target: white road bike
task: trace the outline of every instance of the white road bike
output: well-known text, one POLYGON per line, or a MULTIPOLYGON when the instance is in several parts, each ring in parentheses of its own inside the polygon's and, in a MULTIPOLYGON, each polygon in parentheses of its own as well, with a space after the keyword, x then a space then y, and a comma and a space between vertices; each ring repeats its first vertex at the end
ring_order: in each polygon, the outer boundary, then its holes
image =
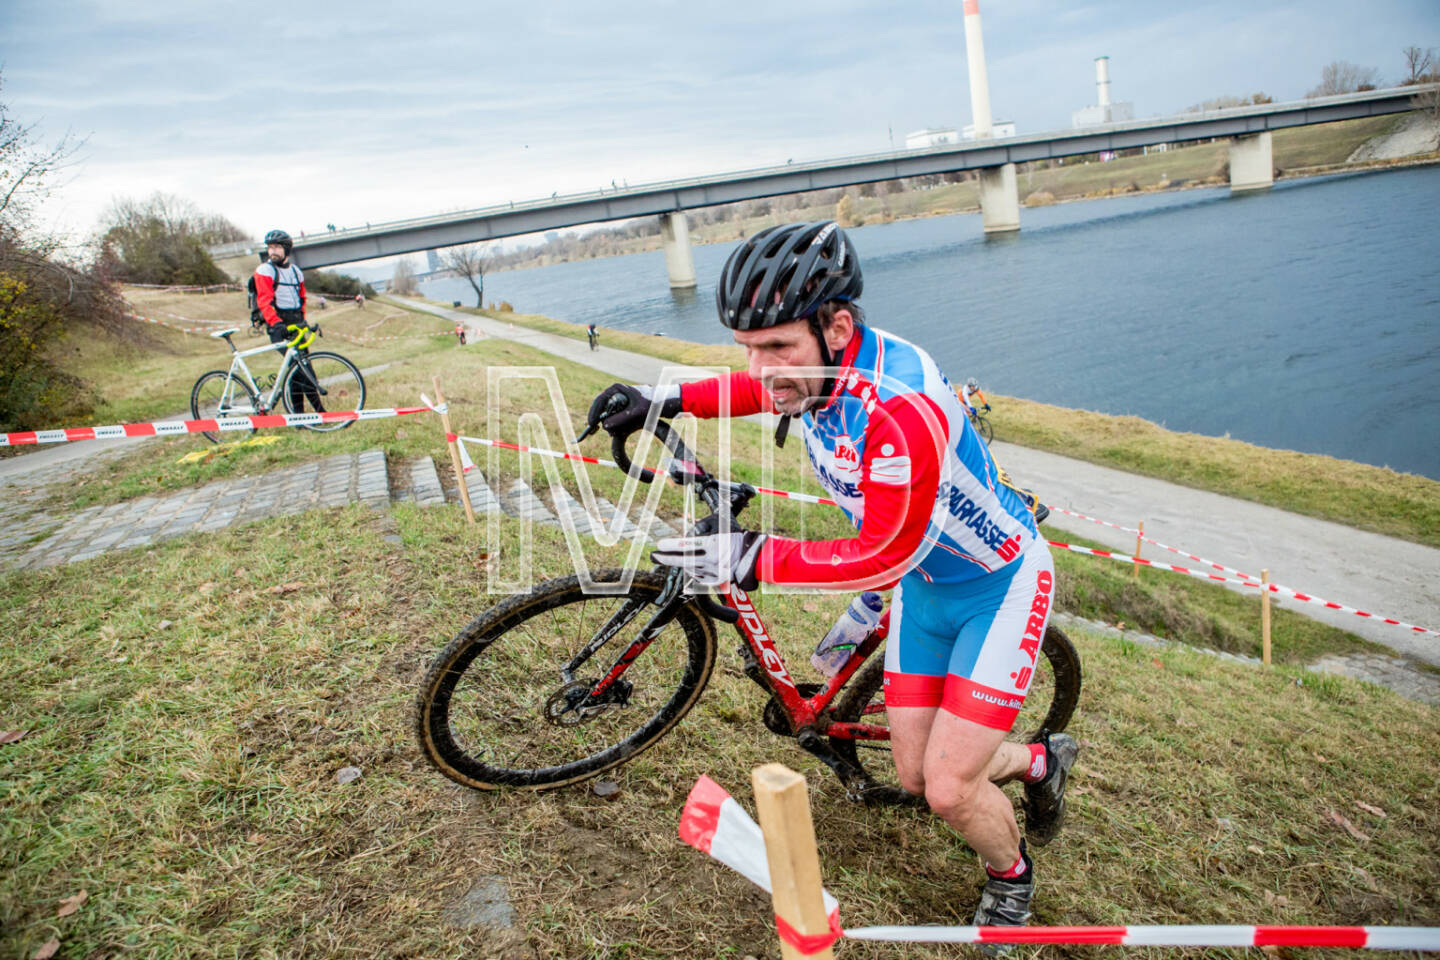
MULTIPOLYGON (((258 383, 245 362, 245 358, 275 351, 279 345, 273 344, 239 351, 231 339, 240 329, 231 328, 215 332, 210 336, 227 341, 233 355, 229 370, 210 370, 196 381, 191 394, 191 413, 195 420, 269 414, 280 404, 286 413, 301 414, 312 412, 362 410, 365 398, 365 384, 359 369, 349 360, 336 353, 307 349, 320 333, 319 327, 303 327, 286 345, 279 370, 262 384, 258 383)), ((316 417, 314 421, 300 424, 303 428, 319 432, 330 432, 348 427, 353 420, 327 422, 316 417)), ((219 442, 219 431, 201 431, 211 442, 219 442)))

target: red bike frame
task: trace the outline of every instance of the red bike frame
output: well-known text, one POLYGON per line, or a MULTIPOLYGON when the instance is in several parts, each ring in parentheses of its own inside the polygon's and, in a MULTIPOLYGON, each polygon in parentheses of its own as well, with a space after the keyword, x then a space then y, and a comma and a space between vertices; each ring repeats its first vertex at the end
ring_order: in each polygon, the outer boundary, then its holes
POLYGON ((762 619, 746 592, 732 583, 727 594, 721 595, 724 603, 739 614, 737 625, 757 660, 769 679, 769 684, 790 719, 793 729, 798 731, 808 726, 817 726, 817 732, 839 739, 866 740, 890 740, 889 728, 872 724, 826 721, 822 715, 831 702, 852 676, 888 636, 890 610, 886 607, 876 627, 856 649, 855 653, 818 693, 808 698, 801 695, 762 619))

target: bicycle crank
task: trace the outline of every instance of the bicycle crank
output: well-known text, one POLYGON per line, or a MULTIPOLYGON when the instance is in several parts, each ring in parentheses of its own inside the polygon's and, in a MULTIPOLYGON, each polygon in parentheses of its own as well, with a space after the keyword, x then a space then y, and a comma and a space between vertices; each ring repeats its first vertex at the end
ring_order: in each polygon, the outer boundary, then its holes
POLYGON ((628 706, 632 685, 623 680, 617 680, 598 702, 589 700, 589 692, 598 681, 594 679, 574 681, 562 687, 547 700, 544 711, 544 717, 551 725, 574 726, 599 716, 610 708, 628 706))

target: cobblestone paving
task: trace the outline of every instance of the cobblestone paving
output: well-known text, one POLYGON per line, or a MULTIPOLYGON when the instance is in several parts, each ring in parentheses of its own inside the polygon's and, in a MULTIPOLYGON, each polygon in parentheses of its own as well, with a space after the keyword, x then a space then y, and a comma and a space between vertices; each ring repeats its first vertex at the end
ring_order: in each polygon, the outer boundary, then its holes
POLYGON ((403 464, 400 472, 403 478, 403 486, 392 491, 392 500, 396 502, 413 502, 421 506, 443 506, 447 502, 445 492, 442 488, 434 461, 431 457, 421 456, 403 464))
POLYGON ((55 525, 50 536, 19 550, 0 548, 0 561, 13 568, 34 569, 91 558, 104 552, 142 546, 195 531, 206 531, 278 516, 290 515, 316 508, 359 502, 376 507, 386 506, 390 500, 384 452, 378 449, 356 454, 345 454, 263 475, 220 481, 167 496, 151 496, 116 504, 86 508, 55 525))
POLYGON ((1419 670, 1404 658, 1364 653, 1327 655, 1306 669, 1317 672, 1343 675, 1386 687, 1408 698, 1435 705, 1440 705, 1440 675, 1419 670))

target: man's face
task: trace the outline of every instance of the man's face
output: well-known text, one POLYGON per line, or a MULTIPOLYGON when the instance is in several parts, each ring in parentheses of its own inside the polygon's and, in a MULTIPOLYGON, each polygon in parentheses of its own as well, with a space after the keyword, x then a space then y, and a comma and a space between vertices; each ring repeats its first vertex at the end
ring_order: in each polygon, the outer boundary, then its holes
MULTIPOLYGON (((819 367, 822 363, 820 345, 806 320, 797 320, 769 328, 734 331, 734 341, 746 349, 749 376, 758 380, 770 395, 776 410, 784 414, 797 415, 822 401, 823 377, 786 376, 787 368, 819 367)), ((838 352, 849 340, 852 329, 848 312, 842 311, 825 333, 832 351, 838 352)))
POLYGON ((286 257, 286 252, 284 246, 278 243, 273 243, 268 245, 267 252, 270 259, 276 262, 283 262, 286 257))

